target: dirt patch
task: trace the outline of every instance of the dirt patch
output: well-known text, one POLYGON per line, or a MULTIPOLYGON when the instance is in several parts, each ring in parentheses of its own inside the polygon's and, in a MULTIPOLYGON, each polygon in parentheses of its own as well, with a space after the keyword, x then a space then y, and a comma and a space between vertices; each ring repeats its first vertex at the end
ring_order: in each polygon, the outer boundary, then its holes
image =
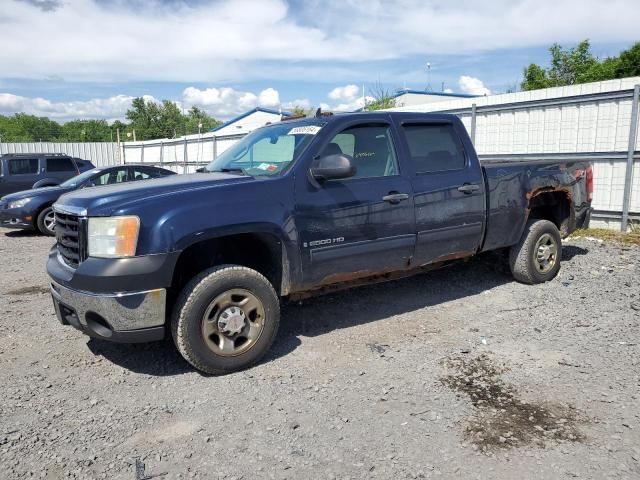
POLYGON ((496 365, 487 354, 483 354, 474 358, 456 357, 447 359, 444 364, 452 372, 441 379, 443 384, 462 394, 466 394, 475 408, 474 414, 465 428, 464 435, 476 448, 485 451, 531 445, 543 447, 549 440, 579 442, 585 439, 576 425, 585 420, 576 409, 568 405, 547 403, 543 404, 528 403, 518 398, 515 388, 501 380, 500 375, 506 371, 505 367, 496 365))
POLYGON ((9 295, 22 295, 41 294, 45 294, 49 293, 49 288, 41 286, 30 286, 26 287, 23 287, 16 289, 11 290, 6 293, 9 295))

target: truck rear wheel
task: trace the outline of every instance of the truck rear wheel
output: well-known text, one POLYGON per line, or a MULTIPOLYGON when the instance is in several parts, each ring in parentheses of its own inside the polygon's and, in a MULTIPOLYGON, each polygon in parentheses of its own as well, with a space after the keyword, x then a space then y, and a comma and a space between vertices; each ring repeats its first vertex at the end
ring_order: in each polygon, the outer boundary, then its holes
POLYGON ((527 224, 519 243, 511 247, 509 257, 510 269, 515 279, 520 282, 530 284, 542 283, 553 279, 557 274, 560 268, 560 261, 562 245, 559 231, 555 224, 547 220, 531 220, 527 224))
POLYGON ((210 374, 223 374, 247 368, 257 362, 269 349, 278 330, 280 311, 278 296, 270 282, 257 271, 238 265, 222 265, 205 270, 190 281, 181 292, 175 305, 171 322, 172 335, 177 348, 183 357, 197 369, 210 374))

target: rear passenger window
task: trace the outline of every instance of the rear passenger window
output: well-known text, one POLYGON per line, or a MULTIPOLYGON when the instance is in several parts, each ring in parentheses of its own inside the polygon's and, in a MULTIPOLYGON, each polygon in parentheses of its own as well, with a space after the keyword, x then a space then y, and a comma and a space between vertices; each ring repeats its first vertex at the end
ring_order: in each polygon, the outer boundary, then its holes
POLYGON ((38 174, 38 158, 26 159, 21 158, 19 159, 9 159, 9 175, 17 175, 38 174))
POLYGON ((464 152, 461 144, 453 129, 451 124, 404 124, 403 129, 412 161, 415 166, 417 173, 425 173, 463 169, 466 163, 464 152))
POLYGON ((47 172, 75 172, 76 170, 75 166, 70 158, 61 157, 59 158, 47 158, 46 161, 47 168, 47 172))

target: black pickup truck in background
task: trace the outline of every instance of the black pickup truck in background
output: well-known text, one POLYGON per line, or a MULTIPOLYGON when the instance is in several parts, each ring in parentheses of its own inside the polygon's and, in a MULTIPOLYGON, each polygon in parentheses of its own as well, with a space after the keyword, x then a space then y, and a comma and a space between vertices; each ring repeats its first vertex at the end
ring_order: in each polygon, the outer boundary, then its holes
POLYGON ((62 196, 55 206, 57 244, 51 251, 47 266, 58 319, 94 337, 123 342, 161 340, 169 330, 181 355, 197 369, 216 374, 247 368, 269 350, 279 325, 279 298, 294 299, 368 282, 386 280, 428 270, 490 250, 506 249, 514 279, 531 284, 552 280, 560 268, 561 237, 588 224, 593 183, 592 167, 588 163, 547 161, 480 163, 462 122, 451 115, 377 112, 291 120, 257 129, 218 157, 201 173, 168 177, 132 186, 82 190, 62 196))

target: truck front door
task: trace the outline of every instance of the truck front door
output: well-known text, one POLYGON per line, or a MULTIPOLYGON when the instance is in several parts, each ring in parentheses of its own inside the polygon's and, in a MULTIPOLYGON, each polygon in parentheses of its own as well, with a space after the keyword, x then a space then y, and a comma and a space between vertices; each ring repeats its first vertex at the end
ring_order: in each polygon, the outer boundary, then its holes
POLYGON ((364 123, 359 121, 336 125, 326 135, 327 140, 319 145, 314 160, 326 155, 341 153, 351 157, 357 168, 356 176, 350 178, 323 182, 318 188, 306 175, 296 175, 296 225, 300 236, 299 241, 302 253, 303 281, 308 286, 319 286, 406 268, 415 247, 415 227, 411 183, 402 170, 403 165, 399 162, 395 146, 397 140, 387 116, 381 115, 364 123))
POLYGON ((485 190, 481 167, 470 144, 465 147, 462 138, 468 138, 461 123, 443 120, 426 120, 409 115, 397 118, 397 126, 402 138, 401 151, 414 171, 411 182, 414 195, 417 237, 413 263, 418 266, 440 261, 470 256, 476 252, 480 246, 485 226, 485 190))

